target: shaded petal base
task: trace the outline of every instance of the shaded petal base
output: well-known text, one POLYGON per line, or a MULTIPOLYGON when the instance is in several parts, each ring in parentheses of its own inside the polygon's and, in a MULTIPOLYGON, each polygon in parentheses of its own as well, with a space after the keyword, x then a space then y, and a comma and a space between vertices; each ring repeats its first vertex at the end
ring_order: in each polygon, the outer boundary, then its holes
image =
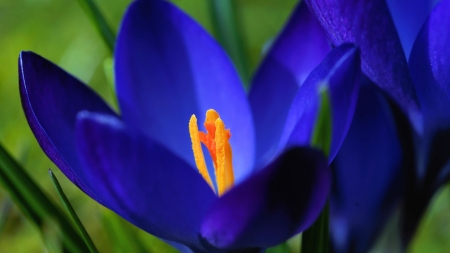
POLYGON ((402 176, 403 167, 412 165, 402 163, 410 160, 409 153, 404 151, 397 126, 396 117, 391 110, 389 101, 384 93, 370 82, 361 87, 357 106, 354 118, 348 134, 333 164, 335 171, 330 203, 330 230, 336 252, 367 252, 371 246, 384 223, 392 212, 403 191, 402 176))
POLYGON ((78 116, 77 129, 77 146, 81 161, 86 168, 84 177, 87 179, 86 183, 105 204, 109 208, 138 227, 156 236, 164 239, 178 242, 193 248, 203 249, 198 238, 201 220, 210 206, 217 198, 198 172, 188 164, 158 143, 137 132, 131 131, 119 119, 99 114, 83 112, 78 116))
POLYGON ((295 234, 308 228, 318 216, 325 204, 330 186, 330 171, 325 157, 322 152, 308 148, 302 148, 296 147, 285 152, 268 166, 233 188, 219 199, 208 213, 202 224, 201 234, 208 242, 216 247, 230 249, 273 246, 286 240, 295 234))

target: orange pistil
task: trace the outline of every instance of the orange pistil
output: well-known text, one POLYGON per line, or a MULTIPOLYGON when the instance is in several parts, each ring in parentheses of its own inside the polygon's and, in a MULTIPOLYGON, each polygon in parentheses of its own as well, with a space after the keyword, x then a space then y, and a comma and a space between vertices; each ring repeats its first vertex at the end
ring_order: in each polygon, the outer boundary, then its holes
POLYGON ((196 115, 192 115, 189 122, 189 129, 195 161, 200 174, 214 191, 214 187, 210 176, 207 169, 201 145, 202 142, 207 148, 213 161, 215 172, 215 180, 216 178, 218 196, 220 196, 234 185, 234 174, 232 164, 232 151, 229 142, 231 136, 230 129, 225 129, 225 125, 218 114, 215 110, 211 109, 206 112, 206 118, 204 124, 207 133, 198 130, 196 115))

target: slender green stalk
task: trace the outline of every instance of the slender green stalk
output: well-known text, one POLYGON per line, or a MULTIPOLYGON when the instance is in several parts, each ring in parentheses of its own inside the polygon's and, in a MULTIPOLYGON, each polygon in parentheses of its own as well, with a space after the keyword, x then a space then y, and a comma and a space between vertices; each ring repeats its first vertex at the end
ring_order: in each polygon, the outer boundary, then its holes
POLYGON ((289 247, 288 246, 286 242, 281 244, 280 244, 276 246, 269 248, 264 252, 266 253, 290 253, 289 247))
POLYGON ((229 54, 240 74, 246 88, 248 88, 250 76, 247 59, 243 45, 243 40, 239 31, 237 19, 234 9, 234 1, 230 0, 213 0, 211 3, 211 9, 213 16, 213 22, 217 34, 217 38, 221 44, 229 54))
MULTIPOLYGON (((116 37, 116 35, 108 24, 105 18, 100 11, 94 0, 78 0, 78 1, 90 18, 96 27, 101 36, 111 53, 113 54, 116 37)), ((110 84, 109 89, 113 99, 114 107, 118 109, 117 97, 114 89, 110 84)), ((112 64, 111 67, 112 70, 112 64)))
MULTIPOLYGON (((320 105, 311 141, 311 146, 319 149, 323 151, 325 155, 329 156, 332 138, 332 110, 330 100, 329 92, 326 84, 322 84, 318 92, 320 96, 320 105)), ((302 248, 301 253, 329 253, 329 204, 327 203, 321 214, 312 226, 302 234, 302 242, 301 246, 302 248)))
POLYGON ((81 235, 89 249, 91 253, 98 253, 98 251, 95 246, 92 240, 85 229, 68 199, 65 195, 56 177, 51 170, 50 168, 49 170, 49 174, 53 184, 54 184, 56 190, 62 201, 64 206, 68 212, 70 216, 75 223, 81 235))
POLYGON ((111 53, 112 51, 113 53, 116 36, 112 29, 111 28, 108 24, 105 18, 102 14, 100 10, 94 1, 95 0, 78 0, 78 1, 85 11, 90 17, 92 22, 94 23, 101 36, 106 44, 110 50, 111 53))
POLYGON ((324 209, 314 224, 307 230, 302 234, 302 246, 301 253, 326 253, 330 252, 329 241, 329 204, 327 203, 324 209))
POLYGON ((332 110, 330 100, 329 92, 327 87, 324 83, 319 90, 320 100, 320 105, 317 118, 316 119, 315 126, 312 137, 310 145, 323 151, 325 155, 329 155, 331 145, 332 137, 332 110))
POLYGON ((12 210, 13 204, 13 203, 9 197, 4 197, 2 203, 1 202, 0 213, 0 236, 4 230, 5 227, 12 210))
POLYGON ((52 202, 36 183, 32 180, 22 167, 11 156, 0 143, 0 183, 4 189, 8 192, 10 196, 25 216, 42 232, 44 221, 52 218, 58 225, 62 234, 63 252, 86 253, 88 249, 85 243, 62 210, 52 202))
POLYGON ((120 109, 117 97, 115 91, 116 87, 115 89, 114 70, 114 61, 112 58, 108 58, 104 60, 103 65, 104 74, 105 74, 107 81, 109 90, 111 93, 112 101, 112 105, 114 109, 119 113, 120 109))
POLYGON ((148 249, 146 249, 136 232, 128 223, 116 214, 108 210, 104 210, 102 218, 102 223, 104 228, 107 233, 110 240, 113 246, 115 252, 129 252, 142 253, 146 252, 148 253, 152 252, 148 249))

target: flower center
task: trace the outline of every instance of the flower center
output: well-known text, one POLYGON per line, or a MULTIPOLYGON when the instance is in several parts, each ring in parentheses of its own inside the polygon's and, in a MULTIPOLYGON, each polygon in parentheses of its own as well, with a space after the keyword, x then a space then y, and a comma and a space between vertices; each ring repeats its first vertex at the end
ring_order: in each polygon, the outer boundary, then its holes
POLYGON ((230 130, 225 128, 224 122, 220 119, 220 115, 213 109, 209 109, 206 113, 206 118, 204 124, 207 133, 198 130, 197 119, 195 115, 192 115, 189 122, 189 130, 192 143, 192 147, 196 165, 201 175, 217 195, 220 196, 234 185, 234 174, 232 164, 232 151, 229 142, 231 135, 230 130), (212 159, 215 173, 215 179, 217 186, 217 192, 216 192, 207 168, 202 150, 201 143, 205 145, 209 152, 212 159))

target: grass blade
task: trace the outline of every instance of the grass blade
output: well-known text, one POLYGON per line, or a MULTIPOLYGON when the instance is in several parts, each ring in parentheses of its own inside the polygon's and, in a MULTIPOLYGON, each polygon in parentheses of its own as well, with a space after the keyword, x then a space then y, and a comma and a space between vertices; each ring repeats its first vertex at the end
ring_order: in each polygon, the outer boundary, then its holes
POLYGON ((100 11, 100 10, 93 0, 78 0, 78 1, 82 7, 89 16, 99 32, 102 38, 112 53, 113 53, 116 36, 112 29, 111 28, 106 21, 105 17, 104 17, 100 11))
POLYGON ((222 0, 213 0, 211 3, 211 7, 213 22, 216 32, 218 41, 225 49, 232 59, 240 75, 245 87, 248 88, 250 79, 249 66, 243 45, 243 40, 239 31, 237 24, 234 1, 222 0))
POLYGON ((13 207, 13 203, 9 197, 7 197, 3 199, 3 200, 0 207, 0 237, 3 232, 9 217, 11 213, 13 207))
POLYGON ((29 176, 25 171, 0 144, 0 183, 10 196, 25 216, 43 233, 43 229, 44 221, 51 219, 57 223, 62 233, 63 251, 66 252, 83 253, 88 252, 88 248, 81 237, 71 223, 68 218, 59 207, 54 204, 34 181, 29 176))
POLYGON ((322 85, 319 90, 320 100, 320 105, 318 114, 312 136, 311 145, 312 146, 321 150, 328 156, 330 151, 331 144, 332 138, 332 115, 330 99, 329 93, 328 89, 326 85, 322 85))
POLYGON ((109 210, 105 210, 102 216, 102 220, 103 226, 108 235, 113 247, 114 252, 133 252, 140 253, 151 252, 150 250, 145 248, 135 230, 132 226, 116 214, 109 210))
MULTIPOLYGON (((332 113, 329 92, 326 85, 322 85, 319 91, 320 99, 320 106, 311 142, 312 146, 321 150, 328 156, 330 150, 332 138, 332 113)), ((301 253, 329 253, 329 204, 327 203, 321 214, 312 226, 302 234, 302 242, 301 246, 302 248, 301 253)))
POLYGON ((281 244, 280 244, 276 246, 269 248, 264 252, 268 253, 291 253, 288 246, 286 242, 281 244))
POLYGON ((307 230, 302 234, 302 241, 301 248, 302 246, 301 253, 330 253, 329 240, 329 205, 328 202, 319 217, 313 225, 307 230))
POLYGON ((98 253, 98 251, 83 225, 82 224, 75 211, 70 203, 68 199, 65 195, 56 177, 50 169, 49 170, 49 174, 51 179, 64 206, 72 219, 75 223, 80 233, 89 249, 91 253, 98 253))

